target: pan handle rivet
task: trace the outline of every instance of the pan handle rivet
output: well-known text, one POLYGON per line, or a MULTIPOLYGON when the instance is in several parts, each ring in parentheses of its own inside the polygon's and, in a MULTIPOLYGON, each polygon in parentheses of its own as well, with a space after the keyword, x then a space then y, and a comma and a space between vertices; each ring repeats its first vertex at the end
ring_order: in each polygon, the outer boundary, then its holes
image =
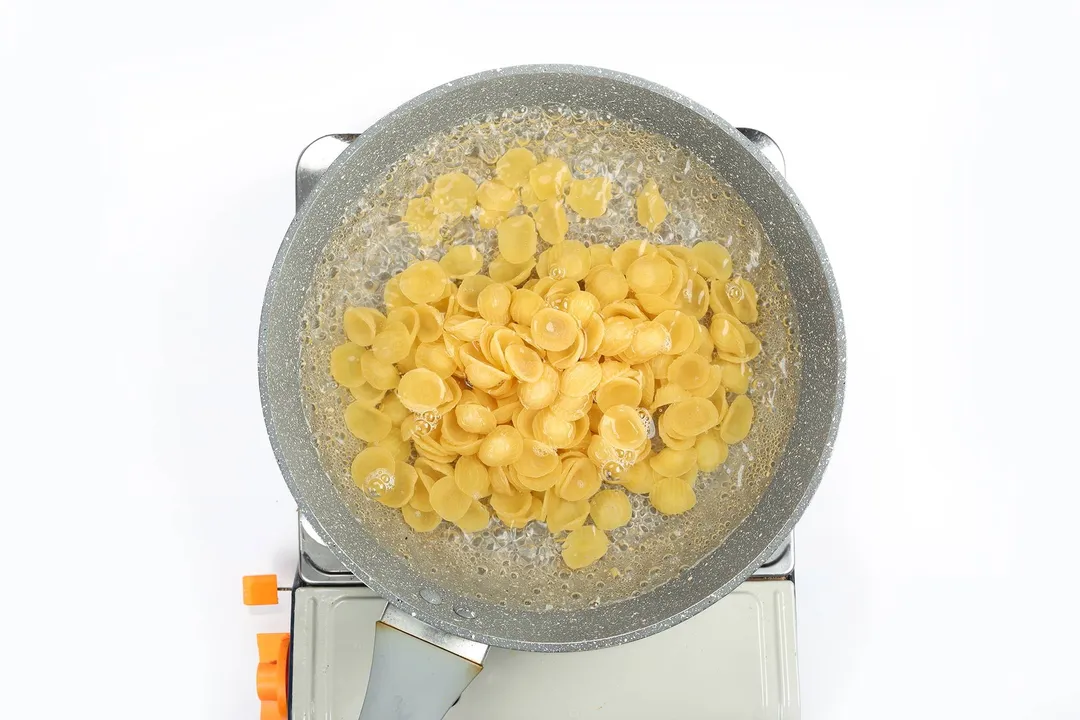
POLYGON ((463 606, 460 606, 455 608, 454 612, 461 617, 465 619, 475 619, 477 615, 475 611, 463 606))
POLYGON ((442 599, 439 593, 432 589, 424 588, 419 593, 420 597, 432 605, 437 605, 441 603, 442 599))

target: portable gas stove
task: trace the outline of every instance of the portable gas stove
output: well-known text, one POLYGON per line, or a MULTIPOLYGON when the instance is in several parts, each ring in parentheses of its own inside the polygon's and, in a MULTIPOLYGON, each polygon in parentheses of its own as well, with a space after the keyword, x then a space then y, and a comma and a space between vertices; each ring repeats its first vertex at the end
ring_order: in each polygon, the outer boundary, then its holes
MULTIPOLYGON (((615 718, 678 718, 682 720, 791 720, 800 717, 795 615, 794 551, 791 537, 776 554, 741 586, 709 608, 675 627, 629 644, 587 652, 546 654, 511 651, 492 647, 484 660, 484 669, 446 716, 447 720, 504 720, 615 718)), ((356 720, 361 712, 369 673, 376 625, 387 603, 352 575, 337 559, 302 515, 299 519, 299 568, 292 588, 277 588, 276 576, 245 577, 245 603, 276 604, 278 589, 292 593, 291 634, 260 635, 257 686, 264 720, 356 720)), ((306 147, 296 165, 296 203, 299 208, 324 171, 358 135, 340 134, 321 137, 306 147)), ((770 137, 755 129, 739 128, 780 172, 786 171, 783 155, 770 137)))

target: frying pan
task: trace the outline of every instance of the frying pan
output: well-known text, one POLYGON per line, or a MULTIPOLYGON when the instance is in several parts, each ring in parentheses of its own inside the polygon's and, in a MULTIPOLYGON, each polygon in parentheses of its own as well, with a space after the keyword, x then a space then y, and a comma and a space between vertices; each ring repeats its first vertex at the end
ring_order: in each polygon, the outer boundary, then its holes
POLYGON ((441 718, 479 669, 487 645, 543 652, 590 650, 632 641, 669 628, 703 610, 738 586, 775 551, 804 511, 823 474, 839 422, 845 370, 843 322, 834 279, 821 242, 807 214, 786 181, 733 126, 682 95, 636 77, 596 68, 541 64, 485 72, 442 85, 399 107, 358 137, 329 168, 295 216, 276 257, 266 291, 259 340, 259 378, 265 422, 281 471, 304 516, 355 576, 389 601, 387 613, 377 629, 374 663, 361 718, 441 718), (449 582, 437 584, 386 547, 353 516, 320 463, 306 416, 301 387, 301 321, 306 293, 330 235, 369 185, 381 181, 393 164, 425 139, 488 112, 549 103, 587 108, 639 123, 644 129, 663 135, 703 160, 731 184, 757 216, 787 278, 802 367, 792 428, 767 489, 750 515, 692 569, 646 593, 595 609, 536 611, 504 607, 467 598, 449 582))

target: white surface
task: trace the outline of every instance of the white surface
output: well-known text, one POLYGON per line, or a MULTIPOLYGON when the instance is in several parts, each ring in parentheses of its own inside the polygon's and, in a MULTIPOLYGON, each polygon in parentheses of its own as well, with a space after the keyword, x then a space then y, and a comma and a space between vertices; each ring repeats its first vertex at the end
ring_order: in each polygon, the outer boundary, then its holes
MULTIPOLYGON (((799 720, 798 670, 795 656, 794 585, 787 581, 749 581, 705 611, 670 630, 627 645, 588 652, 556 654, 523 653, 494 648, 489 651, 483 668, 445 720, 548 720, 562 717, 574 720, 684 718, 694 720, 799 720), (702 643, 701 637, 722 638, 722 642, 702 643)), ((355 720, 362 706, 371 659, 375 620, 380 619, 385 602, 361 588, 306 588, 298 593, 299 608, 293 630, 292 720, 355 720)))
POLYGON ((733 122, 769 131, 786 151, 790 179, 817 223, 836 269, 848 324, 849 374, 844 423, 827 479, 799 529, 799 644, 804 718, 1065 718, 1078 713, 1075 536, 1070 530, 1080 502, 1076 464, 1076 324, 1078 112, 1075 88, 1077 3, 773 3, 651 2, 443 3, 426 13, 412 3, 44 2, 10 0, 0 4, 2 279, 6 568, 0 602, 8 623, 1 684, 10 717, 69 717, 90 712, 105 691, 112 718, 255 718, 255 631, 286 629, 284 607, 253 613, 239 604, 241 574, 293 570, 296 518, 263 433, 255 375, 256 332, 264 281, 293 209, 292 162, 305 142, 325 132, 357 130, 431 85, 492 66, 551 60, 605 65, 644 76, 688 94, 733 122), (78 604, 46 585, 29 592, 22 572, 57 567, 87 590, 78 604), (14 541, 45 531, 33 557, 12 552, 14 541), (1051 598, 1025 590, 1027 580, 1054 580, 1051 598))

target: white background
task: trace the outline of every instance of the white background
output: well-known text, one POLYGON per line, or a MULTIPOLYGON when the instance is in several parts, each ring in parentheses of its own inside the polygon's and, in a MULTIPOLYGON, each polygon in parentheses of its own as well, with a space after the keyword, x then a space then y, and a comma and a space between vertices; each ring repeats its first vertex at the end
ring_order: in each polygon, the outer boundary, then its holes
POLYGON ((594 64, 637 74, 686 93, 734 123, 765 129, 786 151, 790 180, 815 219, 836 270, 848 329, 848 391, 840 437, 823 486, 798 529, 799 633, 804 718, 1080 718, 1075 515, 1078 503, 1076 351, 1078 100, 1077 3, 646 2, 414 3, 44 2, 0 1, 0 169, 4 496, 3 687, 6 717, 255 718, 255 632, 288 629, 286 606, 254 613, 240 604, 241 574, 294 571, 295 511, 265 437, 256 384, 256 336, 264 282, 293 210, 293 162, 305 142, 328 132, 359 131, 405 100, 439 83, 489 67, 546 61, 594 64))

